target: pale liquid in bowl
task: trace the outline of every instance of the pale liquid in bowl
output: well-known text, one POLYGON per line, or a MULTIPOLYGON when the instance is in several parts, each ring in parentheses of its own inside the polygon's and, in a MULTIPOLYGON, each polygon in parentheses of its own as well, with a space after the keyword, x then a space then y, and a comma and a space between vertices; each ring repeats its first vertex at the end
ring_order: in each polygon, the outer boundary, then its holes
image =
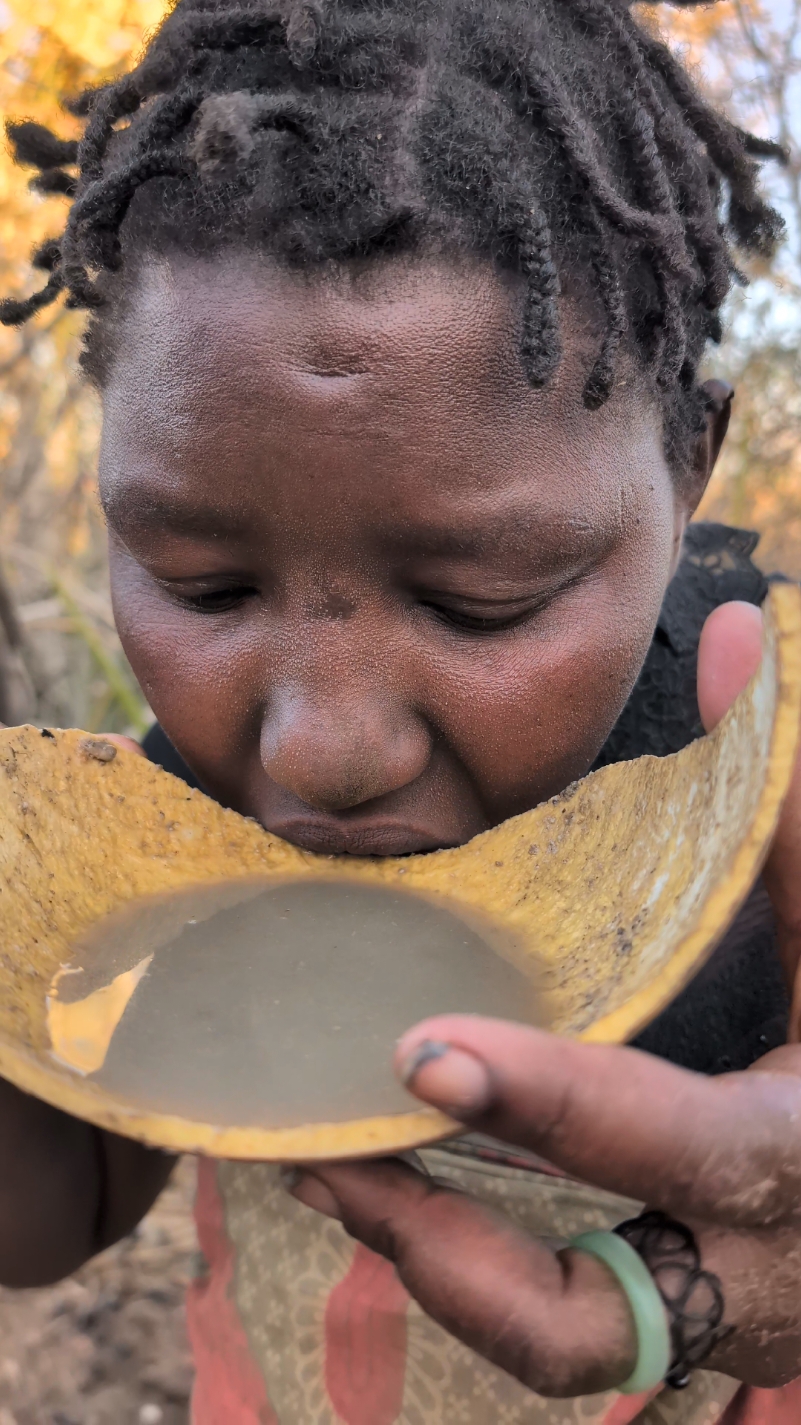
POLYGON ((421 1018, 442 1012, 469 1012, 532 1023, 543 1023, 541 999, 531 973, 522 973, 497 929, 418 895, 345 881, 306 880, 283 883, 239 881, 138 901, 95 926, 51 987, 49 1019, 54 1055, 135 1108, 226 1126, 284 1128, 399 1112, 420 1105, 395 1081, 391 1061, 396 1038, 421 1018))

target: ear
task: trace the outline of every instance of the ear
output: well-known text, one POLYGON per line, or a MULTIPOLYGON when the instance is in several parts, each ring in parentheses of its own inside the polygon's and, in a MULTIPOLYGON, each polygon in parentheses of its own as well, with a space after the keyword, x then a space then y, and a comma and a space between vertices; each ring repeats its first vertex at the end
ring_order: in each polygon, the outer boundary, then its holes
POLYGON ((705 425, 695 442, 689 470, 685 496, 689 515, 694 512, 703 495, 721 450, 729 425, 734 390, 727 382, 712 378, 701 386, 705 399, 705 425))

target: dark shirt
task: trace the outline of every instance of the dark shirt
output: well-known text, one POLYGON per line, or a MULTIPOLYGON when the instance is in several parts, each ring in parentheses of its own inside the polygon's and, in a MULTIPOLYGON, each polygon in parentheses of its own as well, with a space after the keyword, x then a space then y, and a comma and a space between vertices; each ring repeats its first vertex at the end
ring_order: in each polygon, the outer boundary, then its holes
MULTIPOLYGON (((758 541, 755 534, 716 524, 698 522, 687 529, 681 563, 667 591, 652 644, 635 688, 596 762, 595 768, 647 754, 662 756, 678 751, 703 734, 696 696, 697 651, 702 625, 715 607, 735 599, 760 605, 767 594, 768 580, 750 559, 758 541)), ((762 885, 758 884, 714 954, 675 1001, 634 1042, 640 1047, 676 1063, 709 1074, 744 1068, 786 1039, 788 998, 779 963, 771 905, 762 885)), ((196 788, 199 784, 157 724, 143 740, 149 758, 196 788)))

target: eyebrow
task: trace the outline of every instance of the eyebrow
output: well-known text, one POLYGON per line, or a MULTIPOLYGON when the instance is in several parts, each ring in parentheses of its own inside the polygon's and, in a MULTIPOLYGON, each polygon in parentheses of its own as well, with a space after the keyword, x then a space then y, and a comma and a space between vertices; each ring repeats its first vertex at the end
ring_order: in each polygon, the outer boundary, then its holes
MULTIPOLYGON (((548 565, 552 560, 579 559, 608 536, 608 531, 578 519, 549 520, 512 501, 504 511, 478 519, 474 513, 465 511, 463 529, 455 529, 453 523, 421 526, 410 523, 404 528, 384 530, 378 538, 388 557, 408 556, 412 560, 477 560, 508 552, 512 541, 516 551, 530 555, 538 550, 548 565)), ((234 540, 253 536, 253 519, 246 514, 199 506, 158 493, 125 488, 103 494, 102 502, 109 526, 122 532, 127 523, 146 533, 164 531, 189 538, 208 540, 234 540)))
POLYGON ((531 551, 533 540, 543 549, 552 549, 555 554, 581 556, 588 548, 604 538, 606 532, 590 524, 571 520, 547 521, 513 504, 501 514, 488 517, 477 524, 468 518, 461 532, 451 527, 411 527, 405 532, 388 532, 383 543, 390 552, 403 554, 405 550, 414 558, 472 558, 494 553, 499 549, 508 550, 511 538, 520 550, 531 551))
POLYGON ((194 506, 159 495, 145 495, 126 491, 105 493, 101 498, 107 522, 115 529, 132 523, 142 530, 156 532, 165 528, 175 534, 207 539, 231 538, 242 535, 252 525, 245 515, 236 515, 226 511, 194 506))

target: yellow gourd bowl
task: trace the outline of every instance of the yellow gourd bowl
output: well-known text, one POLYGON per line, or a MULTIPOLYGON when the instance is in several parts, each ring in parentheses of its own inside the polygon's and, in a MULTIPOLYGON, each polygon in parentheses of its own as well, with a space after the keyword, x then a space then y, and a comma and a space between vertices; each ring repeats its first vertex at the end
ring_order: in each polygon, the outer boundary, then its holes
POLYGON ((766 602, 762 667, 714 733, 673 756, 617 764, 590 775, 562 795, 450 851, 381 860, 321 857, 300 851, 140 758, 76 731, 45 732, 28 726, 0 733, 0 1074, 30 1093, 100 1126, 173 1151, 196 1151, 227 1157, 296 1160, 396 1151, 441 1137, 455 1128, 446 1117, 425 1108, 370 1119, 278 1129, 205 1123, 134 1108, 52 1057, 46 1000, 76 941, 103 917, 139 897, 256 876, 287 880, 343 878, 442 899, 506 924, 544 970, 552 1029, 594 1042, 624 1042, 669 1003, 705 961, 746 896, 760 870, 789 782, 797 750, 801 701, 801 595, 793 585, 776 585, 766 602))

